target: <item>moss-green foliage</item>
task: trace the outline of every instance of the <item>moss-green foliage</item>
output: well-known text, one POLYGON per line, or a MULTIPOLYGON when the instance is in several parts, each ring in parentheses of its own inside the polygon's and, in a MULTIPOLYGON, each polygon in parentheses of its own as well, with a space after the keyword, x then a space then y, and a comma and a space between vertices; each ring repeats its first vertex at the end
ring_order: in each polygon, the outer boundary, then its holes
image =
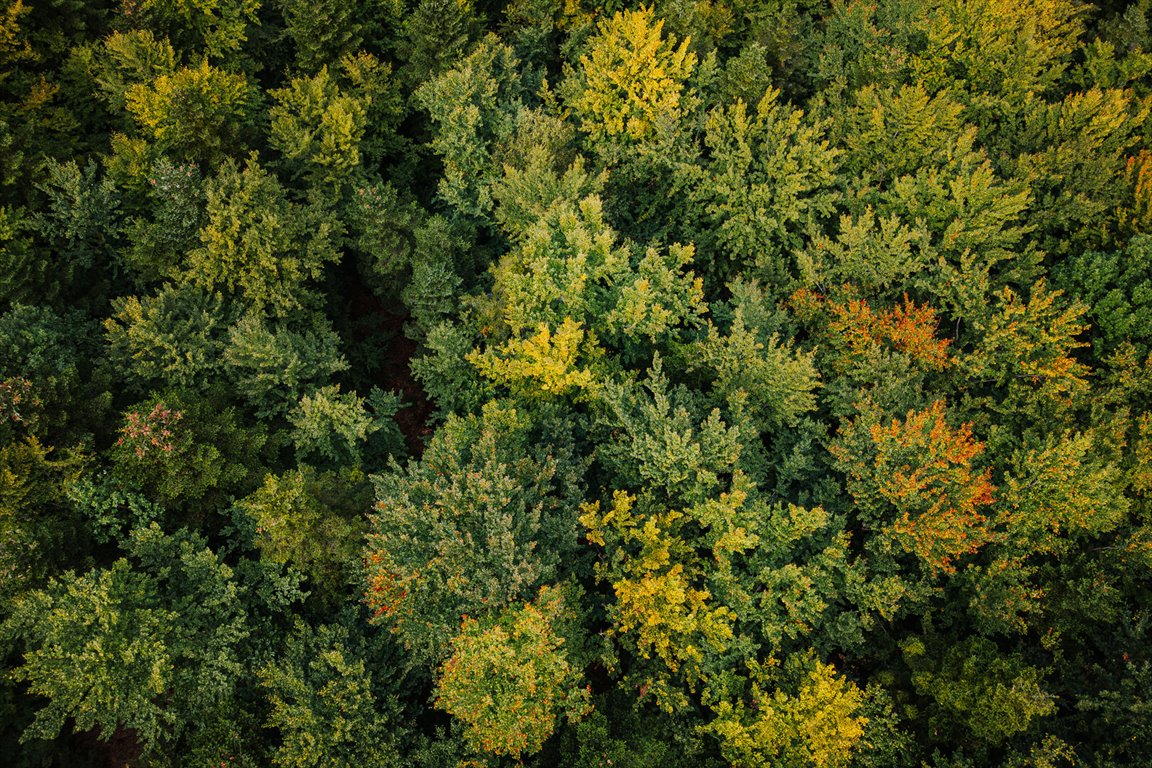
POLYGON ((276 102, 270 112, 272 146, 308 173, 323 181, 339 180, 360 163, 359 144, 364 134, 367 113, 365 101, 341 92, 325 65, 314 77, 293 79, 287 88, 270 93, 276 102))
POLYGON ((407 768, 607 767, 1054 768, 1152 765, 1152 89, 1152 0, 363 0, 0 0, 0 761, 6 766, 403 766, 407 768))
POLYGON ((538 588, 557 579, 575 550, 576 526, 573 511, 581 492, 577 481, 580 463, 563 431, 563 424, 547 420, 534 425, 531 416, 507 404, 492 401, 479 417, 451 418, 426 449, 420 461, 401 468, 398 464, 375 478, 377 500, 367 554, 368 600, 379 622, 394 629, 418 663, 442 661, 464 615, 483 616, 533 596, 538 588))
POLYGON ((261 686, 266 692, 270 706, 266 727, 275 729, 280 737, 271 757, 272 764, 289 768, 308 765, 333 766, 356 764, 390 767, 402 765, 398 747, 402 730, 396 720, 398 707, 389 699, 381 700, 380 689, 372 670, 344 629, 338 626, 321 626, 316 632, 302 626, 290 639, 283 655, 258 671, 261 686))
POLYGON ((187 256, 187 270, 183 280, 211 290, 220 290, 239 298, 248 306, 280 318, 313 304, 315 300, 309 284, 319 277, 325 264, 339 258, 333 242, 340 230, 338 224, 315 207, 292 202, 276 178, 261 167, 253 155, 242 169, 231 163, 225 165, 217 176, 206 183, 206 224, 200 234, 201 247, 192 250, 187 256))
POLYGON ((611 141, 640 142, 653 137, 660 129, 661 121, 674 121, 679 117, 685 82, 695 67, 697 56, 688 49, 690 40, 665 39, 662 34, 664 22, 655 18, 650 7, 634 11, 618 12, 598 25, 597 35, 589 42, 588 53, 581 57, 578 79, 570 99, 581 129, 594 141, 611 141))
POLYGON ((232 571, 194 535, 166 536, 155 526, 136 531, 127 546, 131 558, 119 558, 109 567, 79 575, 70 571, 41 589, 25 594, 4 626, 5 632, 23 640, 28 650, 14 675, 47 700, 23 739, 52 739, 71 717, 81 729, 95 728, 106 739, 119 727, 132 729, 146 750, 161 750, 188 730, 209 721, 215 709, 225 705, 241 671, 236 656, 236 645, 246 635, 245 620, 238 608, 232 571))
POLYGON ((169 74, 162 74, 150 83, 134 84, 125 91, 126 108, 133 117, 144 137, 156 143, 156 150, 173 153, 180 159, 197 162, 216 163, 223 155, 235 150, 241 125, 252 94, 245 77, 210 66, 205 59, 199 67, 186 67, 169 74))

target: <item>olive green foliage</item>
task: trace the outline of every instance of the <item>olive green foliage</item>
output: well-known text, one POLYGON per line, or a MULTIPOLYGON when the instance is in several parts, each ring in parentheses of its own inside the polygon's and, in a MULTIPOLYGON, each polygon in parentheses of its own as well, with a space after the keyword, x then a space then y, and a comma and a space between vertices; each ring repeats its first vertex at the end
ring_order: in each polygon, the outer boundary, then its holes
POLYGON ((576 546, 576 530, 572 511, 580 493, 577 476, 580 463, 565 439, 562 424, 547 421, 534 425, 530 415, 506 404, 491 402, 480 416, 452 417, 426 449, 420 461, 403 468, 397 466, 375 478, 377 502, 372 521, 368 560, 369 603, 381 623, 393 628, 417 661, 440 662, 464 615, 483 616, 535 595, 537 588, 554 580, 576 546))
POLYGON ((362 0, 0 0, 0 763, 6 766, 290 766, 720 768, 1101 768, 1152 763, 1152 0, 362 0))
POLYGON ((590 41, 588 53, 580 58, 579 83, 573 87, 572 107, 579 120, 580 129, 597 141, 616 139, 632 142, 641 142, 654 136, 661 128, 661 121, 675 120, 679 115, 684 94, 684 86, 697 61, 696 55, 689 50, 689 40, 679 41, 662 35, 663 21, 655 18, 650 7, 634 11, 617 12, 611 19, 599 23, 597 35, 590 41))
POLYGON ((244 617, 238 610, 233 572, 194 535, 165 536, 156 526, 137 530, 127 546, 131 557, 118 559, 109 567, 80 575, 70 572, 49 582, 45 589, 27 593, 3 628, 23 640, 29 648, 14 675, 48 700, 23 738, 52 739, 71 717, 83 731, 94 727, 106 739, 119 727, 133 729, 146 749, 159 749, 199 722, 205 722, 215 708, 224 705, 241 672, 234 647, 246 634, 244 617))
POLYGON ((255 157, 250 157, 242 169, 231 163, 225 164, 218 176, 206 183, 207 222, 200 234, 201 246, 188 253, 185 281, 213 290, 221 290, 242 299, 246 305, 280 318, 316 302, 308 284, 319 277, 325 264, 339 258, 333 242, 339 231, 338 225, 314 207, 290 201, 283 186, 258 163, 255 157))
POLYGON ((217 410, 204 400, 175 395, 150 398, 125 411, 116 441, 110 452, 115 474, 137 487, 146 490, 164 502, 186 505, 204 501, 206 496, 223 493, 248 480, 252 462, 263 441, 261 434, 242 430, 233 410, 217 410))
POLYGON ((260 487, 237 503, 238 508, 253 521, 256 545, 273 562, 291 565, 307 576, 316 590, 339 589, 350 577, 359 551, 364 526, 360 515, 361 507, 370 497, 367 479, 359 472, 325 473, 304 467, 279 476, 267 475, 260 487))
POLYGON ((268 695, 270 710, 266 726, 277 730, 281 741, 272 754, 272 764, 289 768, 301 766, 336 766, 359 764, 385 767, 401 765, 395 706, 391 701, 380 702, 372 671, 349 640, 347 631, 335 626, 323 626, 314 632, 304 626, 290 639, 284 654, 258 671, 260 683, 268 695))
POLYGON ((288 88, 271 93, 277 104, 270 110, 272 146, 322 180, 338 180, 360 164, 359 143, 363 137, 367 115, 364 101, 341 92, 325 65, 314 77, 294 79, 288 88))
POLYGON ((206 60, 198 67, 186 67, 169 74, 162 74, 150 83, 140 83, 130 86, 125 92, 126 107, 144 136, 155 143, 158 150, 172 152, 185 161, 216 163, 227 153, 235 150, 242 122, 251 97, 250 87, 245 77, 210 66, 206 60))
POLYGON ((736 707, 724 701, 716 707, 717 718, 707 728, 720 738, 722 752, 731 763, 753 766, 848 766, 863 734, 867 719, 858 714, 863 702, 863 693, 854 685, 838 677, 832 667, 801 657, 790 657, 782 672, 769 665, 752 667, 751 706, 746 708, 741 701, 736 707), (794 678, 795 693, 786 686, 776 687, 781 676, 794 678), (763 687, 767 684, 777 689, 771 693, 763 687))

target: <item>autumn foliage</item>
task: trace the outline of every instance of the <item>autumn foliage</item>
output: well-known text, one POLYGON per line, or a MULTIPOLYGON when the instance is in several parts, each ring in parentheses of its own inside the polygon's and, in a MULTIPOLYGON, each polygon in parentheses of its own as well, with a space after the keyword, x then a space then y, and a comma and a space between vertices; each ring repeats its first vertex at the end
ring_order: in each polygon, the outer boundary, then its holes
POLYGON ((948 426, 944 401, 937 401, 923 411, 910 411, 903 420, 893 419, 885 424, 877 413, 865 413, 843 426, 831 452, 848 475, 848 487, 868 524, 901 549, 915 555, 933 572, 954 573, 958 558, 978 551, 993 535, 985 510, 994 500, 990 469, 980 470, 975 464, 985 446, 973 438, 970 425, 948 426))

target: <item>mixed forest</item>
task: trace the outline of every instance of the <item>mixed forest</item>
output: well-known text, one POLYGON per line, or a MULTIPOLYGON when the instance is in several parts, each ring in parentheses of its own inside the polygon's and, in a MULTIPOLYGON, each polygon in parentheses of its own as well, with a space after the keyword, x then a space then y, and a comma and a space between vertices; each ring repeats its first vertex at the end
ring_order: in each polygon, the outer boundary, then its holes
POLYGON ((0 0, 0 765, 15 767, 361 768, 1054 768, 1152 765, 1152 1, 1001 0, 163 0, 0 0))

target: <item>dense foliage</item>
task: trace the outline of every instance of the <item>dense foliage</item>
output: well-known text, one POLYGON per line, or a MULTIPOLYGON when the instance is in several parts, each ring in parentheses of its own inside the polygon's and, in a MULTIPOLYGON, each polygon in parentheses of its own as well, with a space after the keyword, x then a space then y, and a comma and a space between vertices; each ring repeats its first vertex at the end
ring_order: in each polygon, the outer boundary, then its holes
POLYGON ((6 766, 550 767, 937 768, 1152 766, 1152 2, 1054 0, 333 0, 0 0, 0 763, 6 766))

